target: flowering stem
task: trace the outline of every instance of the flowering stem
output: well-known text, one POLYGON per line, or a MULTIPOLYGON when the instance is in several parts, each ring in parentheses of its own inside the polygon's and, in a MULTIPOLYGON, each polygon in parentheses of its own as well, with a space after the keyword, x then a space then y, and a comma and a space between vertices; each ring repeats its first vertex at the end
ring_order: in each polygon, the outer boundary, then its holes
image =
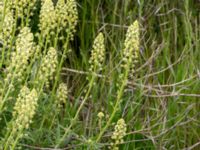
POLYGON ((1 69, 4 61, 5 49, 5 44, 3 44, 2 53, 2 55, 0 67, 1 69))
POLYGON ((93 86, 95 80, 95 76, 93 74, 92 77, 90 81, 88 90, 83 100, 76 113, 70 124, 67 129, 66 129, 64 134, 58 142, 56 146, 54 147, 57 148, 58 148, 61 143, 68 133, 77 120, 80 112, 82 109, 88 98, 90 94, 90 92, 93 86))
POLYGON ((1 31, 3 26, 3 22, 5 18, 6 13, 7 3, 8 0, 5 0, 4 3, 3 13, 2 20, 0 27, 0 31, 1 31))
POLYGON ((31 6, 29 4, 27 16, 25 22, 25 26, 28 26, 29 22, 29 18, 31 15, 30 16, 31 10, 31 6))
POLYGON ((15 140, 12 145, 12 150, 15 150, 16 144, 17 144, 19 139, 20 139, 20 134, 18 134, 15 140))
MULTIPOLYGON (((54 95, 55 94, 57 85, 59 80, 60 74, 64 60, 65 57, 68 49, 67 50, 69 39, 67 36, 66 43, 67 43, 64 49, 64 51, 61 58, 60 62, 57 69, 56 74, 55 80, 51 94, 50 99, 50 105, 49 103, 48 107, 52 107, 54 95)), ((43 120, 47 119, 45 118, 45 116, 43 120)), ((41 126, 41 128, 43 124, 42 122, 41 126)), ((43 87, 44 86, 42 86, 41 91, 43 87)))
POLYGON ((60 72, 61 71, 64 60, 65 57, 68 49, 67 50, 69 41, 69 36, 67 36, 66 43, 67 43, 64 49, 64 51, 61 58, 58 68, 56 74, 55 82, 53 88, 52 92, 52 96, 51 97, 54 95, 57 84, 59 80, 60 72))
POLYGON ((4 146, 4 150, 7 150, 10 143, 10 139, 14 134, 15 133, 13 129, 13 126, 12 129, 10 132, 8 131, 5 138, 6 142, 4 146))
MULTIPOLYGON (((59 27, 57 27, 56 34, 54 42, 54 48, 56 48, 58 41, 59 29, 59 27)), ((60 24, 60 23, 59 22, 59 24, 60 24)), ((68 39, 68 38, 67 37, 67 39, 68 39)), ((67 41, 68 43, 68 40, 67 41)))
POLYGON ((8 82, 6 83, 4 87, 2 97, 3 95, 4 97, 3 98, 3 99, 0 104, 1 104, 0 107, 0 115, 3 111, 3 107, 5 102, 8 97, 9 94, 12 87, 13 81, 14 83, 14 77, 16 70, 14 70, 12 78, 10 83, 7 85, 8 82), (7 86, 8 86, 8 90, 6 91, 5 96, 4 96, 4 92, 5 92, 7 86), (9 86, 10 84, 11 86, 9 86))
MULTIPOLYGON (((17 17, 15 17, 15 23, 14 28, 12 32, 12 35, 9 48, 7 56, 7 58, 9 58, 11 49, 12 48, 12 44, 15 37, 15 34, 17 22, 17 17)), ((5 2, 5 4, 4 9, 2 22, 0 28, 1 33, 2 31, 3 21, 4 21, 6 13, 5 15, 6 11, 7 3, 7 0, 5 2)), ((5 56, 4 55, 6 46, 4 44, 3 46, 2 55, 0 67, 1 69, 5 58, 5 56)))
POLYGON ((117 93, 117 98, 116 102, 114 106, 114 108, 110 117, 103 129, 101 130, 96 140, 96 143, 99 142, 99 141, 103 135, 104 133, 110 125, 117 111, 121 101, 121 97, 123 96, 124 89, 127 83, 127 79, 129 71, 129 69, 126 69, 124 76, 124 78, 121 86, 120 87, 120 88, 117 93))

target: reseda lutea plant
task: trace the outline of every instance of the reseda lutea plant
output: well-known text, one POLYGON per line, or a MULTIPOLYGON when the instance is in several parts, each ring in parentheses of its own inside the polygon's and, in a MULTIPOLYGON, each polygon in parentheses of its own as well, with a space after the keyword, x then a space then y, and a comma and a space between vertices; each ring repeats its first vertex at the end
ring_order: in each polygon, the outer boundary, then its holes
POLYGON ((104 37, 102 33, 99 33, 97 37, 95 38, 92 49, 91 56, 89 61, 90 67, 89 72, 90 70, 90 73, 87 79, 89 83, 88 82, 88 87, 86 91, 85 90, 85 95, 80 105, 77 110, 75 115, 71 121, 70 124, 65 131, 63 136, 62 136, 60 140, 59 139, 56 145, 55 148, 58 148, 61 143, 62 143, 64 139, 70 131, 71 129, 76 123, 79 116, 80 112, 84 106, 90 95, 90 93, 94 85, 96 78, 96 74, 103 69, 102 68, 102 64, 104 60, 105 56, 105 52, 104 37))
POLYGON ((41 65, 38 72, 38 78, 39 78, 38 80, 41 84, 42 82, 42 88, 44 84, 48 89, 49 85, 49 81, 52 81, 53 79, 53 74, 55 73, 58 62, 57 57, 57 51, 52 47, 50 47, 48 51, 47 55, 43 56, 41 63, 41 65))
POLYGON ((8 67, 7 68, 7 76, 5 80, 6 83, 11 84, 7 82, 9 82, 13 83, 12 80, 18 81, 16 82, 21 82, 23 79, 24 74, 28 64, 29 64, 29 60, 33 57, 36 50, 36 47, 34 41, 34 37, 29 28, 28 27, 24 27, 20 32, 16 40, 16 51, 12 53, 11 57, 11 61, 8 67))
POLYGON ((2 90, 3 90, 2 97, 4 97, 0 103, 0 112, 2 112, 4 105, 5 102, 9 94, 16 86, 14 86, 14 84, 17 85, 19 84, 19 86, 26 76, 26 71, 28 68, 30 58, 31 59, 32 59, 36 50, 35 44, 33 40, 33 35, 28 27, 24 27, 20 32, 16 40, 15 50, 11 55, 10 61, 7 67, 6 68, 6 76, 4 80, 4 86, 2 90))
POLYGON ((36 112, 38 97, 37 91, 34 89, 30 91, 26 86, 21 89, 21 90, 16 101, 13 112, 13 117, 9 124, 8 122, 7 132, 5 138, 3 139, 1 144, 4 146, 3 150, 15 149, 15 147, 19 139, 23 137, 25 134, 25 130, 28 129, 36 112))
POLYGON ((114 150, 119 150, 119 149, 118 145, 122 143, 123 143, 123 138, 126 134, 126 130, 127 130, 126 124, 124 120, 125 119, 119 119, 117 122, 116 126, 115 124, 115 130, 112 135, 111 137, 113 141, 111 144, 112 145, 108 148, 114 150))
POLYGON ((135 21, 128 29, 124 45, 122 62, 121 67, 121 72, 119 75, 119 79, 117 83, 117 88, 118 86, 116 100, 114 105, 113 110, 106 124, 100 132, 98 136, 97 137, 96 142, 98 142, 100 140, 104 133, 110 125, 119 107, 122 100, 122 95, 123 97, 124 90, 127 84, 128 78, 130 73, 134 72, 135 62, 133 61, 138 59, 139 47, 139 25, 138 21, 135 21))

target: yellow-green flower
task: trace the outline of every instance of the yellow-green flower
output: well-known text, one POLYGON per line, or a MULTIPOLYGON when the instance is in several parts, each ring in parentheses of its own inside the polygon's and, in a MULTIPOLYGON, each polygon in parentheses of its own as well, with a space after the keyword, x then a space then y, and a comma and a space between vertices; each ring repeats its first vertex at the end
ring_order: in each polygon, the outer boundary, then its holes
POLYGON ((13 149, 13 145, 17 144, 18 140, 24 136, 25 132, 25 130, 29 128, 29 127, 32 122, 34 115, 35 115, 38 104, 37 105, 38 99, 38 95, 35 89, 34 89, 30 91, 25 85, 20 91, 16 100, 16 101, 13 112, 13 117, 8 126, 7 130, 8 136, 5 136, 1 141, 5 147, 1 149, 13 149))
POLYGON ((56 7, 56 15, 57 21, 59 25, 58 27, 60 31, 64 29, 68 34, 68 35, 71 40, 73 39, 73 35, 75 31, 75 28, 77 24, 78 18, 78 13, 76 4, 75 0, 67 0, 67 2, 64 1, 66 0, 58 0, 56 7))
POLYGON ((126 134, 126 130, 127 130, 126 124, 124 120, 125 119, 119 119, 117 122, 116 126, 115 124, 115 130, 112 135, 111 137, 113 141, 111 145, 112 149, 118 149, 118 145, 122 143, 123 143, 123 139, 126 134))
POLYGON ((105 52, 104 37, 102 33, 99 33, 99 34, 94 41, 93 48, 91 54, 90 60, 89 61, 90 67, 90 71, 93 72, 97 73, 98 72, 102 70, 103 63, 105 56, 105 52))
POLYGON ((122 71, 119 77, 120 78, 119 81, 118 86, 122 85, 121 84, 120 82, 124 82, 126 79, 126 82, 129 74, 132 78, 135 71, 135 65, 138 59, 139 51, 139 24, 137 20, 131 25, 130 25, 127 32, 125 41, 124 45, 122 62, 121 67, 122 71))
POLYGON ((135 66, 138 61, 139 51, 139 41, 140 43, 139 36, 139 24, 137 20, 129 27, 129 28, 127 32, 127 38, 125 42, 125 49, 132 49, 132 63, 130 67, 131 70, 130 75, 133 77, 135 70, 135 66))
POLYGON ((123 50, 123 63, 122 68, 123 66, 126 70, 126 67, 130 65, 131 67, 133 64, 132 65, 133 61, 133 60, 138 58, 139 48, 139 26, 138 21, 136 21, 130 26, 129 27, 126 35, 125 44, 124 42, 125 48, 123 50))
POLYGON ((0 8, 1 17, 2 25, 2 29, 1 27, 2 31, 0 33, 0 38, 5 46, 8 47, 9 47, 9 46, 11 43, 12 38, 12 34, 15 24, 15 20, 14 20, 12 12, 8 9, 7 8, 4 15, 4 21, 3 18, 3 9, 5 8, 0 8))
POLYGON ((12 9, 14 9, 14 10, 18 17, 24 17, 31 16, 32 15, 32 11, 35 7, 35 4, 37 0, 9 0, 9 4, 12 9))
POLYGON ((56 105, 58 108, 59 110, 61 108, 64 103, 65 105, 68 97, 68 92, 67 85, 63 83, 61 83, 58 88, 57 93, 56 105))
POLYGON ((48 88, 49 84, 49 80, 53 80, 53 74, 55 73, 58 62, 57 57, 57 51, 52 47, 50 48, 49 49, 49 50, 46 56, 44 56, 44 59, 43 57, 41 65, 38 75, 39 73, 38 77, 39 75, 39 80, 45 83, 48 88))
POLYGON ((34 37, 29 28, 28 27, 24 27, 20 32, 20 33, 17 38, 16 43, 16 51, 12 53, 11 61, 8 67, 7 68, 7 76, 6 81, 10 81, 12 77, 13 78, 16 79, 19 81, 21 81, 23 77, 22 77, 25 71, 26 70, 29 63, 29 59, 33 56, 35 48, 34 37))
POLYGON ((42 3, 42 5, 40 13, 40 21, 39 26, 41 33, 43 36, 44 37, 48 35, 49 34, 54 35, 55 33, 55 29, 57 25, 56 20, 56 15, 53 2, 51 1, 53 0, 43 0, 42 3))
POLYGON ((31 92, 27 87, 23 87, 21 90, 16 102, 15 106, 14 107, 13 118, 14 116, 13 128, 14 126, 15 130, 22 131, 25 129, 28 129, 30 124, 32 123, 32 120, 34 116, 36 111, 37 105, 38 96, 36 91, 34 88, 31 92))

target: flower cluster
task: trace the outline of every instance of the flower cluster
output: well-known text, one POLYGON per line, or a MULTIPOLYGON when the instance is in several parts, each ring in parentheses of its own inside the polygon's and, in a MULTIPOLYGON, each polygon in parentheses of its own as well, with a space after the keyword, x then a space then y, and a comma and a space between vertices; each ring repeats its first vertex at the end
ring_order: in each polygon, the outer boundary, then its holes
POLYGON ((35 89, 34 89, 30 91, 25 85, 20 91, 20 92, 16 101, 13 112, 13 118, 7 127, 7 130, 9 134, 9 137, 5 136, 3 140, 2 138, 3 145, 5 146, 5 149, 13 149, 13 147, 12 147, 18 140, 24 136, 24 131, 29 128, 29 127, 32 122, 34 116, 36 112, 38 97, 38 95, 35 89))
MULTIPOLYGON (((131 26, 128 32, 132 33, 132 37, 131 41, 132 41, 133 55, 133 60, 131 66, 131 68, 130 77, 133 77, 135 72, 135 67, 138 62, 139 50, 139 41, 140 43, 139 36, 139 25, 138 21, 135 21, 132 26, 132 28, 131 26)), ((130 44, 127 40, 127 46, 129 45, 131 48, 131 43, 130 44)))
MULTIPOLYGON (((78 13, 76 3, 74 0, 67 0, 67 2, 64 1, 66 0, 58 0, 57 4, 55 8, 54 7, 52 0, 43 0, 42 2, 42 6, 40 14, 40 25, 39 23, 40 30, 43 36, 45 36, 49 34, 54 35, 55 33, 55 29, 58 28, 58 31, 59 33, 64 30, 68 35, 71 40, 73 39, 73 35, 75 31, 75 28, 77 24, 78 18, 78 13)), ((60 39, 64 38, 61 35, 60 39)))
POLYGON ((65 29, 66 32, 71 40, 73 39, 73 35, 75 32, 75 28, 77 24, 78 18, 78 13, 76 4, 75 0, 67 0, 67 2, 64 1, 66 0, 58 0, 56 7, 56 11, 57 21, 59 24, 59 30, 61 30, 65 29))
POLYGON ((49 50, 46 56, 42 59, 42 63, 38 74, 39 78, 40 81, 44 82, 44 83, 48 88, 49 86, 49 80, 53 80, 53 74, 55 73, 58 62, 57 57, 57 52, 54 48, 50 47, 52 48, 49 48, 49 50))
POLYGON ((32 16, 33 14, 32 15, 32 11, 35 7, 35 4, 37 0, 10 0, 9 3, 10 7, 16 11, 14 12, 18 15, 16 16, 23 18, 25 16, 32 16))
POLYGON ((121 82, 126 82, 129 75, 130 75, 132 78, 135 70, 135 65, 138 59, 139 47, 139 25, 138 21, 135 21, 128 29, 126 36, 125 42, 124 44, 125 46, 123 50, 123 55, 122 62, 121 66, 122 72, 119 77, 119 81, 118 86, 121 86, 121 82))
POLYGON ((24 27, 21 31, 16 41, 16 49, 18 53, 19 51, 19 53, 24 51, 25 52, 30 56, 33 55, 34 51, 33 49, 35 45, 33 41, 34 40, 34 36, 33 35, 28 27, 24 27))
POLYGON ((57 98, 56 105, 58 108, 59 110, 61 108, 64 103, 65 105, 68 96, 68 92, 67 85, 63 83, 61 83, 58 88, 57 93, 57 98))
POLYGON ((6 80, 8 81, 12 78, 16 79, 19 81, 23 80, 22 79, 22 76, 25 71, 27 68, 29 58, 34 54, 35 44, 33 40, 34 40, 34 36, 33 35, 28 27, 24 27, 20 32, 20 33, 17 38, 16 43, 16 51, 12 53, 11 61, 7 69, 7 73, 8 72, 6 80))
POLYGON ((38 96, 36 90, 34 89, 30 91, 27 87, 23 87, 21 90, 19 95, 18 96, 16 103, 14 107, 13 115, 14 119, 14 123, 13 128, 17 131, 22 131, 29 128, 29 126, 32 122, 33 117, 34 117, 37 106, 38 96))
MULTIPOLYGON (((2 41, 4 45, 9 46, 11 43, 12 39, 12 35, 13 29, 15 25, 15 20, 14 20, 12 12, 8 9, 6 9, 5 14, 4 20, 0 20, 2 21, 2 30, 0 34, 0 38, 4 41, 2 41)), ((0 13, 3 14, 3 11, 1 7, 1 11, 0 13)), ((1 16, 1 19, 3 19, 3 16, 1 16)))
POLYGON ((101 119, 105 116, 103 112, 99 112, 97 115, 99 119, 101 119))
POLYGON ((113 150, 118 150, 119 148, 118 149, 118 144, 119 144, 123 143, 123 139, 126 134, 126 130, 127 130, 126 124, 124 120, 125 119, 120 119, 116 122, 118 123, 115 125, 115 131, 113 133, 112 137, 111 137, 114 141, 114 143, 111 143, 111 146, 113 150))
POLYGON ((57 25, 56 20, 56 15, 53 2, 51 1, 53 0, 43 0, 42 3, 42 5, 40 13, 40 22, 39 26, 41 33, 43 37, 47 36, 50 33, 52 35, 56 34, 55 33, 55 29, 57 25))
POLYGON ((93 48, 91 54, 90 60, 89 61, 90 67, 90 71, 93 72, 97 73, 97 72, 102 70, 102 64, 104 60, 105 56, 105 52, 104 37, 102 33, 99 33, 99 34, 94 41, 93 48))
POLYGON ((135 64, 136 64, 138 60, 139 46, 139 24, 137 20, 128 28, 128 30, 126 36, 125 45, 124 43, 125 47, 123 51, 123 62, 122 66, 125 70, 129 68, 130 68, 131 73, 134 73, 135 68, 135 64))

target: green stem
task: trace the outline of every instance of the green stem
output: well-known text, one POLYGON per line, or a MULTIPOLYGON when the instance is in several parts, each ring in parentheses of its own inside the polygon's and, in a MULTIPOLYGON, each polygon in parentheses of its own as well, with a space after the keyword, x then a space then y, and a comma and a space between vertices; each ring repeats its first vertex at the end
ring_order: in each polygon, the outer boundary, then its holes
POLYGON ((1 62, 0 67, 1 69, 4 61, 5 56, 4 58, 5 52, 5 43, 3 43, 2 54, 1 62))
POLYGON ((2 95, 3 99, 0 104, 0 115, 3 111, 3 107, 6 100, 7 99, 11 89, 11 86, 8 85, 11 85, 12 85, 14 81, 14 77, 16 70, 14 70, 13 75, 11 79, 11 82, 8 84, 9 83, 5 83, 5 85, 3 89, 3 94, 2 95), (7 86, 8 86, 8 89, 6 93, 5 92, 5 97, 4 94, 5 91, 7 86))
MULTIPOLYGON (((53 102, 53 100, 52 100, 54 96, 55 91, 57 86, 58 80, 59 82, 60 71, 61 71, 64 60, 64 58, 67 52, 67 48, 68 46, 67 44, 62 55, 62 58, 61 59, 56 73, 55 82, 53 86, 52 93, 50 97, 50 103, 47 107, 51 107, 53 102)), ((44 122, 46 118, 47 117, 43 117, 43 123, 41 125, 42 128, 44 122)), ((68 44, 69 39, 68 41, 68 36, 66 41, 68 44)), ((49 110, 48 108, 46 109, 49 110)))
MULTIPOLYGON (((59 27, 57 27, 55 40, 54 41, 54 48, 56 48, 58 41, 59 29, 59 27)), ((60 24, 60 23, 59 22, 59 24, 60 24)), ((67 42, 68 42, 68 41, 67 40, 67 42)))
POLYGON ((67 35, 67 40, 66 41, 67 43, 64 49, 64 51, 62 55, 60 63, 58 67, 58 69, 56 73, 56 77, 52 92, 52 96, 51 97, 54 95, 56 87, 57 87, 57 84, 59 80, 60 72, 61 71, 64 60, 65 57, 68 49, 67 50, 68 46, 69 38, 67 35))
POLYGON ((116 102, 114 106, 114 108, 110 117, 103 129, 101 130, 96 140, 96 143, 99 142, 99 141, 107 129, 110 125, 117 111, 121 101, 121 97, 123 96, 124 89, 127 83, 127 79, 129 71, 129 69, 126 69, 124 76, 124 78, 121 86, 120 87, 120 88, 117 93, 117 98, 116 102))
POLYGON ((92 79, 91 79, 89 84, 89 88, 83 100, 76 113, 70 124, 68 128, 66 129, 64 134, 58 142, 56 146, 54 147, 57 148, 58 148, 61 143, 68 133, 72 127, 75 123, 78 118, 79 114, 87 100, 90 94, 90 92, 93 86, 93 84, 95 80, 95 76, 93 75, 92 74, 92 79))
POLYGON ((14 134, 13 127, 12 128, 12 129, 9 133, 8 131, 5 138, 6 142, 4 146, 4 150, 7 150, 9 145, 10 145, 10 137, 11 139, 14 134))
POLYGON ((31 15, 30 16, 31 9, 30 5, 29 5, 26 19, 25 24, 26 27, 29 23, 29 18, 31 15))
POLYGON ((15 148, 19 140, 21 135, 19 134, 18 134, 13 144, 12 145, 12 150, 15 150, 15 148))

